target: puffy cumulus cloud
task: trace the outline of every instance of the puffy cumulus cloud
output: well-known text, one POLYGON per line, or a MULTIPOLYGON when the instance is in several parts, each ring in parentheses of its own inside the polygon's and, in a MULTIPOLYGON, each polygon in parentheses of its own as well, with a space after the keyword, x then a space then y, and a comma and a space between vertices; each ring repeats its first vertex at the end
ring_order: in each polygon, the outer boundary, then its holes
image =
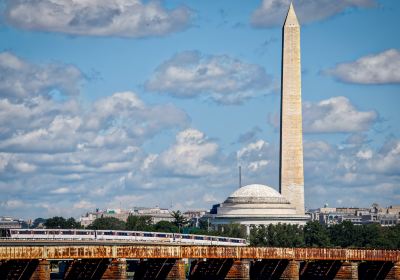
POLYGON ((257 136, 260 132, 262 132, 261 128, 257 126, 255 126, 250 130, 242 134, 240 134, 237 140, 238 143, 246 143, 252 141, 254 141, 257 136))
POLYGON ((79 69, 74 66, 53 63, 53 64, 38 65, 32 64, 8 52, 2 52, 0 55, 0 97, 4 97, 12 101, 16 101, 41 95, 44 96, 48 96, 55 92, 60 93, 64 95, 71 96, 79 94, 79 84, 82 80, 83 76, 79 69))
POLYGON ((368 166, 370 170, 381 173, 389 175, 398 176, 400 173, 400 140, 391 139, 382 149, 378 152, 374 158, 372 151, 365 151, 362 155, 369 158, 368 166))
POLYGON ((148 106, 142 102, 134 92, 121 92, 95 101, 91 108, 85 110, 73 101, 59 102, 39 97, 30 101, 14 104, 6 99, 0 100, 0 108, 5 109, 0 112, 0 135, 3 139, 0 145, 0 151, 8 152, 25 153, 33 152, 38 153, 53 153, 72 152, 104 147, 113 147, 129 143, 139 145, 163 130, 185 126, 188 120, 186 113, 170 104, 148 106), (9 119, 12 115, 16 118, 9 119))
POLYGON ((85 209, 87 210, 95 208, 95 204, 86 200, 81 200, 73 204, 73 207, 77 209, 85 209))
POLYGON ((11 200, 0 201, 0 207, 6 209, 12 209, 10 210, 21 208, 26 206, 24 202, 22 200, 16 199, 9 199, 11 200))
POLYGON ((186 129, 177 134, 175 143, 168 149, 159 155, 151 155, 145 160, 144 165, 145 168, 152 167, 169 176, 194 177, 214 175, 219 172, 219 167, 213 163, 214 156, 217 156, 218 150, 218 145, 214 142, 208 140, 202 131, 194 129, 186 129))
POLYGON ((335 67, 326 71, 326 73, 335 77, 340 81, 349 83, 364 84, 379 84, 400 83, 400 74, 398 70, 400 67, 400 51, 395 49, 390 49, 379 53, 362 57, 353 62, 343 63, 339 64, 335 67))
POLYGON ((23 133, 24 132, 18 132, 8 139, 6 139, 0 143, 0 150, 10 152, 46 152, 50 153, 57 152, 68 152, 73 151, 76 149, 79 139, 77 136, 77 130, 83 121, 78 117, 71 118, 63 116, 56 116, 47 128, 41 128, 23 133))
POLYGON ((263 140, 257 140, 259 141, 252 142, 237 151, 236 155, 238 163, 241 165, 248 171, 252 173, 263 171, 266 171, 266 167, 270 164, 272 153, 271 155, 272 149, 269 144, 263 140))
POLYGON ((106 205, 108 199, 115 196, 115 191, 121 192, 125 187, 125 182, 118 180, 122 175, 141 168, 143 162, 148 156, 143 145, 158 134, 187 126, 188 118, 185 112, 170 104, 149 105, 144 102, 134 92, 120 92, 100 99, 84 107, 72 98, 62 101, 40 95, 31 99, 15 100, 0 97, 0 176, 4 181, 0 182, 0 189, 5 197, 16 197, 26 205, 32 206, 28 214, 27 207, 13 207, 11 202, 1 202, 0 210, 25 216, 30 215, 55 215, 50 207, 55 207, 64 215, 77 215, 83 210, 95 207, 94 201, 98 201, 100 206, 106 205), (56 205, 52 202, 56 196, 60 203, 56 205))
POLYGON ((32 172, 36 170, 36 166, 33 164, 25 162, 20 159, 16 156, 12 154, 8 153, 0 153, 0 174, 11 173, 19 172, 20 173, 27 173, 32 172))
POLYGON ((151 135, 156 133, 163 128, 168 128, 185 125, 188 121, 188 117, 186 113, 171 104, 167 104, 150 106, 145 105, 138 97, 137 95, 131 92, 116 93, 109 97, 100 100, 94 103, 93 110, 89 115, 87 122, 84 126, 88 129, 106 129, 118 127, 124 128, 128 134, 137 138, 149 137, 151 135))
POLYGON ((374 111, 359 111, 353 106, 348 98, 341 96, 323 100, 317 103, 305 102, 303 106, 304 122, 303 120, 305 132, 314 133, 338 133, 342 132, 347 133, 365 131, 369 129, 378 119, 378 114, 374 111))
POLYGON ((55 32, 78 35, 101 36, 142 37, 155 36, 159 36, 183 30, 188 27, 191 16, 191 12, 186 7, 180 7, 173 9, 167 9, 163 7, 160 1, 122 0, 34 0, 11 0, 6 2, 5 14, 8 23, 21 29, 55 32))
POLYGON ((152 78, 145 85, 147 90, 163 93, 167 93, 179 98, 190 98, 202 96, 206 98, 210 98, 214 101, 221 104, 237 104, 252 97, 257 93, 268 89, 270 85, 270 78, 261 66, 244 62, 230 57, 226 55, 204 55, 196 51, 187 51, 175 55, 170 59, 158 66, 152 78))
POLYGON ((392 139, 384 144, 381 148, 372 148, 365 142, 358 145, 340 146, 342 145, 333 145, 323 141, 304 141, 304 152, 306 204, 312 207, 319 207, 327 202, 333 206, 337 205, 340 199, 343 205, 350 206, 356 205, 363 206, 371 205, 373 202, 395 204, 396 198, 400 193, 400 189, 395 187, 399 185, 399 177, 400 171, 399 166, 400 141, 397 139, 392 139), (379 196, 375 195, 379 192, 379 196))
POLYGON ((74 99, 61 102, 54 102, 54 100, 40 96, 39 96, 18 102, 12 102, 7 98, 0 99, 0 137, 4 139, 13 134, 20 132, 39 129, 48 126, 53 122, 55 117, 60 116, 69 117, 73 118, 80 114, 80 106, 74 99))
MULTIPOLYGON (((294 2, 296 13, 301 23, 306 23, 326 19, 342 12, 350 8, 362 8, 373 7, 377 4, 376 0, 337 0, 333 1, 329 0, 298 0, 294 2)), ((251 22, 254 27, 266 27, 281 26, 283 23, 289 6, 291 1, 289 0, 263 0, 261 4, 253 13, 251 17, 251 22)))

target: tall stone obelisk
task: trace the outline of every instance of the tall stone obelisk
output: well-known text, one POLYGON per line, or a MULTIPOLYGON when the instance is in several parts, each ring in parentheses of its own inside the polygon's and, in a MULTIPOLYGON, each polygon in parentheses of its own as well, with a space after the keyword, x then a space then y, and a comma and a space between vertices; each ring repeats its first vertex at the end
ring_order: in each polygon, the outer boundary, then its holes
POLYGON ((293 206, 295 206, 298 214, 304 215, 304 182, 303 159, 302 128, 302 113, 301 90, 301 70, 300 47, 300 26, 293 6, 291 2, 283 28, 282 67, 281 94, 281 105, 280 162, 280 191, 282 195, 290 201, 293 206))

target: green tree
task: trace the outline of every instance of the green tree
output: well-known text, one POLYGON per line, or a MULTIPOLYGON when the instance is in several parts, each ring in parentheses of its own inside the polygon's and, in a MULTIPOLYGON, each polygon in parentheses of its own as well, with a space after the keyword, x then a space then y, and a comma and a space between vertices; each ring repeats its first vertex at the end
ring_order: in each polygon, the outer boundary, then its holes
POLYGON ((326 227, 327 226, 322 225, 317 221, 312 221, 307 223, 304 227, 304 241, 306 246, 309 247, 329 247, 330 245, 330 240, 328 231, 326 227))
POLYGON ((281 224, 273 225, 271 224, 267 226, 262 225, 253 227, 250 232, 250 244, 253 246, 260 246, 283 247, 299 247, 304 246, 304 237, 303 228, 297 225, 281 224))
POLYGON ((209 229, 209 220, 207 219, 199 219, 198 227, 203 230, 208 231, 209 229))
POLYGON ((189 222, 183 214, 178 210, 179 211, 172 211, 171 215, 174 219, 173 224, 177 226, 179 230, 180 233, 181 229, 181 228, 185 227, 189 222))
POLYGON ((97 218, 92 224, 88 226, 89 229, 102 230, 125 230, 126 226, 126 224, 125 222, 113 217, 100 217, 102 218, 97 218))
POLYGON ((74 219, 74 218, 71 217, 69 218, 65 221, 65 228, 70 229, 78 229, 82 228, 82 227, 79 222, 74 219))
POLYGON ((126 228, 127 230, 140 231, 151 231, 152 229, 152 220, 151 216, 138 216, 130 215, 127 220, 126 224, 126 228))
POLYGON ((387 240, 387 244, 386 248, 391 249, 400 249, 400 224, 395 225, 397 226, 385 228, 384 235, 384 240, 387 240))
POLYGON ((44 225, 44 224, 46 221, 46 219, 42 218, 36 218, 33 222, 31 226, 33 228, 37 228, 42 225, 44 225))
POLYGON ((66 220, 62 217, 56 216, 48 219, 44 222, 44 226, 49 229, 65 228, 66 220))
POLYGON ((223 226, 223 236, 238 238, 245 238, 247 237, 246 228, 244 225, 242 225, 235 223, 231 223, 231 224, 223 226))
POLYGON ((356 243, 358 242, 356 241, 361 239, 360 232, 352 222, 348 221, 343 221, 343 222, 339 224, 333 225, 329 228, 329 233, 331 242, 333 246, 336 246, 344 248, 349 247, 358 247, 356 243))
POLYGON ((174 224, 172 222, 166 221, 160 221, 154 225, 154 231, 161 232, 168 232, 175 233, 179 232, 179 228, 174 224))
POLYGON ((49 229, 77 229, 81 228, 79 222, 75 221, 75 219, 71 217, 66 220, 65 218, 57 216, 47 219, 44 223, 44 226, 49 229))
POLYGON ((267 246, 266 238, 265 237, 266 229, 264 225, 259 225, 261 226, 252 226, 250 232, 250 245, 252 246, 256 246, 260 247, 267 246))

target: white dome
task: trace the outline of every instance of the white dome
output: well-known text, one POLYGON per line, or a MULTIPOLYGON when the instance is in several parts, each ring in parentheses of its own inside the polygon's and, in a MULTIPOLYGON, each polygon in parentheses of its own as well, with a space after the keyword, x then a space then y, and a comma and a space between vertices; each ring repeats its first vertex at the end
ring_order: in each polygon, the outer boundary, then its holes
POLYGON ((279 192, 272 188, 268 186, 259 184, 252 184, 250 185, 244 186, 240 188, 234 192, 229 196, 232 198, 250 198, 248 197, 257 198, 266 198, 266 197, 270 198, 272 197, 281 198, 283 197, 279 192))
POLYGON ((278 192, 274 189, 268 186, 259 184, 251 184, 253 185, 248 185, 240 188, 231 194, 225 201, 225 203, 273 203, 273 204, 277 203, 281 203, 288 204, 289 202, 278 192))

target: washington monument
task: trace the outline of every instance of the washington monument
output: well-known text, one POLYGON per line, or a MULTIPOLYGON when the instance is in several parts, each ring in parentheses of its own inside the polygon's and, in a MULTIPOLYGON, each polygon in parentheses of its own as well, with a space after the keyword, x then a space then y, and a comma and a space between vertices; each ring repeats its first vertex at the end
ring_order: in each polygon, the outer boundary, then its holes
POLYGON ((281 120, 280 143, 280 193, 289 200, 292 205, 296 208, 297 214, 304 215, 304 182, 303 159, 302 128, 302 113, 301 90, 300 32, 300 27, 293 5, 291 4, 283 27, 282 36, 282 67, 281 90, 281 120))

